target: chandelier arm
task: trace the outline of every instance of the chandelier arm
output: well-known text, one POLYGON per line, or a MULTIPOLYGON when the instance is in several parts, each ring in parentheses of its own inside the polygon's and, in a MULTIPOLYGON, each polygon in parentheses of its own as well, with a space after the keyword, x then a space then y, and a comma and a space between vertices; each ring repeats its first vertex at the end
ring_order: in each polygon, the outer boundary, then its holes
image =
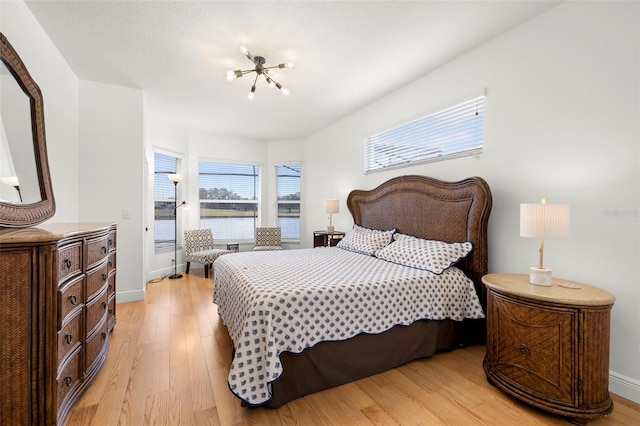
POLYGON ((270 79, 275 85, 276 88, 277 86, 279 90, 282 87, 279 82, 272 77, 273 76, 267 76, 266 74, 262 74, 265 75, 265 79, 267 80, 267 83, 270 79))
POLYGON ((268 69, 281 68, 287 68, 287 65, 283 63, 274 66, 264 67, 264 69, 268 69))

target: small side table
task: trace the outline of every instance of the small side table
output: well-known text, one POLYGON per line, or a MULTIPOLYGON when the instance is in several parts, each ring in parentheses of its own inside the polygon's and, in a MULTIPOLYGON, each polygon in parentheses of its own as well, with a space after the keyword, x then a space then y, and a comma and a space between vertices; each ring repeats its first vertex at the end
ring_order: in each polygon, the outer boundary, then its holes
POLYGON ((593 286, 568 280, 554 278, 550 287, 529 284, 529 274, 498 273, 486 275, 481 279, 487 288, 487 333, 486 354, 483 365, 488 381, 510 395, 538 408, 567 417, 572 423, 581 424, 609 413, 613 410, 613 404, 608 391, 609 365, 610 314, 615 298, 611 293, 593 286))
POLYGON ((239 243, 235 242, 229 242, 226 244, 226 248, 229 252, 230 251, 237 253, 239 252, 239 243))
POLYGON ((329 233, 326 231, 314 231, 313 236, 314 234, 313 243, 313 247, 336 246, 339 241, 345 236, 345 233, 340 231, 334 231, 333 233, 329 233))

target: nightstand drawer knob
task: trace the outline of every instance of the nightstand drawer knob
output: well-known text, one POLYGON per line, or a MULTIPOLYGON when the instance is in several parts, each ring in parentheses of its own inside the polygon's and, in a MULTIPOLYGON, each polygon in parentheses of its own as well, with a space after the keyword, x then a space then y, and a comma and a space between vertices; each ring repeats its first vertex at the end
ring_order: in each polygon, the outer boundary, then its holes
POLYGON ((525 357, 529 356, 530 352, 530 351, 527 345, 525 344, 521 344, 518 349, 518 353, 522 356, 525 357))

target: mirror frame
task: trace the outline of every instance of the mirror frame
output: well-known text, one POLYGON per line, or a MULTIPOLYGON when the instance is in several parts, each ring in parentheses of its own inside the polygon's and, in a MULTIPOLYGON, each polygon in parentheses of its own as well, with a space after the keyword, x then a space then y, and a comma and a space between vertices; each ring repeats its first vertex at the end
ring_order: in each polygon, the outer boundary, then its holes
POLYGON ((16 204, 0 202, 0 226, 9 227, 22 227, 36 225, 52 217, 55 212, 55 205, 48 161, 46 146, 43 99, 40 89, 31 76, 17 53, 4 35, 0 31, 0 59, 6 66, 30 101, 32 134, 35 160, 41 197, 41 201, 29 204, 16 204))

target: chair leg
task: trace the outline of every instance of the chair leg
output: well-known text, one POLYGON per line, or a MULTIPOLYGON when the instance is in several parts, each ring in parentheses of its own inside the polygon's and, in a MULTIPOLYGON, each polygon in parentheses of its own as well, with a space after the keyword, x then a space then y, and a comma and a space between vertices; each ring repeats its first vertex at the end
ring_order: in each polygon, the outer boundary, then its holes
POLYGON ((188 260, 186 263, 186 269, 185 273, 187 274, 189 273, 190 263, 188 260))
POLYGON ((209 266, 210 265, 206 264, 204 266, 205 278, 208 278, 209 266))

